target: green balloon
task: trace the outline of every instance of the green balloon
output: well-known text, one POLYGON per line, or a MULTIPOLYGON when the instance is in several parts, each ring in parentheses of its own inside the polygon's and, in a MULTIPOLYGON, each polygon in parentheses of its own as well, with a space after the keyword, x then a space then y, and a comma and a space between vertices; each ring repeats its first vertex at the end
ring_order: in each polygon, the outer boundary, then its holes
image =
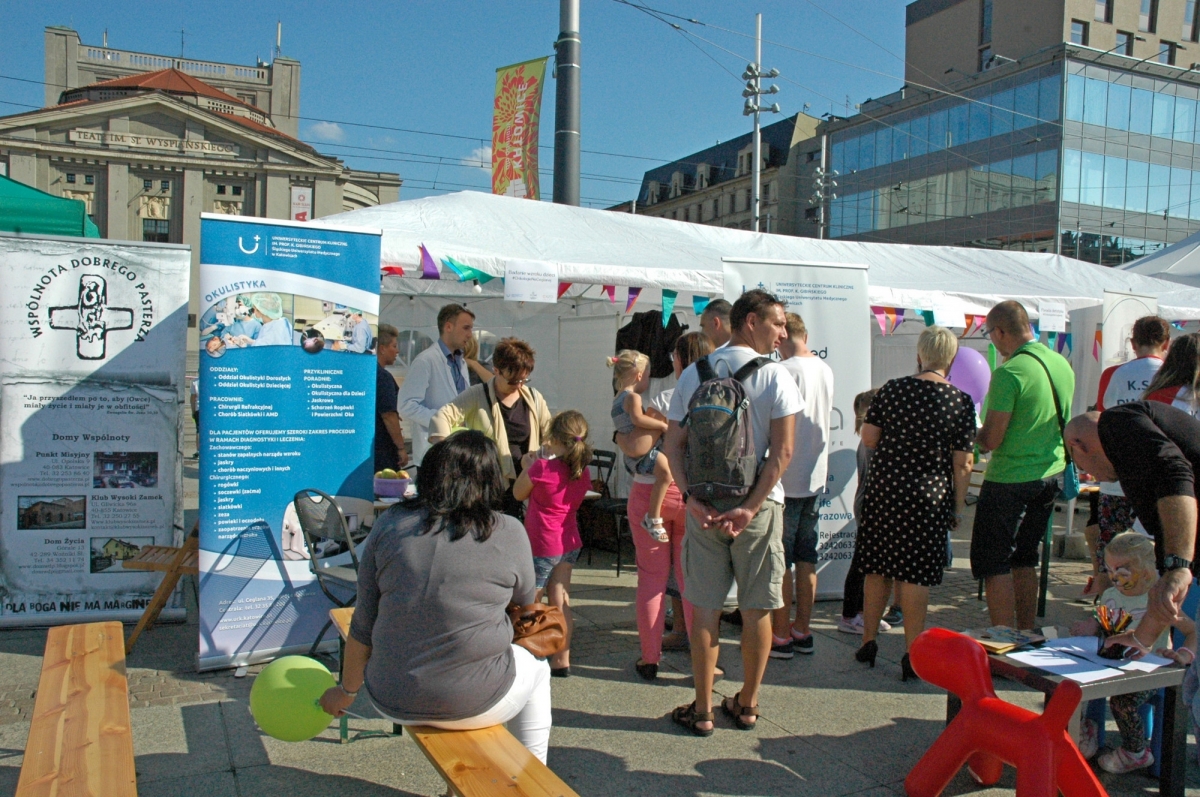
POLYGON ((291 655, 276 660, 263 669, 255 680, 250 693, 250 710, 259 727, 270 736, 285 741, 303 741, 313 738, 327 727, 333 718, 318 705, 317 701, 326 690, 336 685, 336 680, 326 667, 316 660, 305 656, 291 655))

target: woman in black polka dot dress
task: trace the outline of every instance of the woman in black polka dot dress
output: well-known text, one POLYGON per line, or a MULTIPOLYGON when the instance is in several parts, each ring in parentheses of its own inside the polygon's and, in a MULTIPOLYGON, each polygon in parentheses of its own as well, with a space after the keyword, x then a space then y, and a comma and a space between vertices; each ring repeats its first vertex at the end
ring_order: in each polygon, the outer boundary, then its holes
MULTIPOLYGON (((957 351, 957 339, 943 327, 928 327, 918 339, 918 375, 891 380, 882 387, 871 406, 862 429, 862 442, 874 451, 857 531, 856 558, 865 577, 864 641, 855 658, 874 667, 879 622, 895 579, 904 618, 906 650, 923 630, 930 586, 940 585, 946 562, 947 534, 961 519, 971 470, 976 417, 971 397, 948 382, 946 376, 957 351)), ((906 652, 902 660, 903 680, 914 677, 906 652)))

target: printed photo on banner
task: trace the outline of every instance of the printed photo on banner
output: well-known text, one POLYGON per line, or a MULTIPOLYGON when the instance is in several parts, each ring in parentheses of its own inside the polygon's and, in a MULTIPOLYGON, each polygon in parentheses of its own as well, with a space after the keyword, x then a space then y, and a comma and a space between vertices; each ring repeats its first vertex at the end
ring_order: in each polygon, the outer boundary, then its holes
POLYGON ((17 530, 78 529, 86 528, 86 496, 77 496, 19 496, 17 504, 17 530))
POLYGON ((136 556, 142 547, 154 545, 154 538, 150 536, 124 537, 103 537, 90 537, 90 570, 91 574, 106 573, 129 573, 123 566, 123 562, 136 556))
POLYGON ((203 349, 211 357, 220 357, 233 350, 262 346, 299 346, 312 355, 324 350, 354 353, 367 353, 373 350, 378 324, 378 316, 358 308, 314 298, 270 291, 257 291, 224 298, 209 307, 201 317, 200 332, 203 349))
POLYGON ((96 452, 93 457, 93 488, 135 488, 139 487, 152 488, 158 485, 158 452, 96 452))

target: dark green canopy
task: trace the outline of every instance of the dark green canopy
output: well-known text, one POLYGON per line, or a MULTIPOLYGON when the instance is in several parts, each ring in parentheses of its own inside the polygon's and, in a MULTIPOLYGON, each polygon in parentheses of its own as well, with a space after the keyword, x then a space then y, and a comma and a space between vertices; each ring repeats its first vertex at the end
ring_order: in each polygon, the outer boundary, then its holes
POLYGON ((14 232, 28 234, 50 234, 55 235, 100 238, 100 233, 97 227, 86 214, 86 205, 81 201, 57 197, 0 175, 0 231, 14 232))

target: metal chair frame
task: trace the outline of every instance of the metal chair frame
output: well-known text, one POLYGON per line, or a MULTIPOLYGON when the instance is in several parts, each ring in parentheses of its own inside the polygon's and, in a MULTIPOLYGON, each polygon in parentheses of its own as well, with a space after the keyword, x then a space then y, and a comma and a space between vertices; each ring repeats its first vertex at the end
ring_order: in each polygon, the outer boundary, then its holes
MULTIPOLYGON (((307 488, 296 492, 293 502, 309 554, 309 567, 323 593, 336 606, 340 608, 354 605, 357 595, 353 595, 345 601, 334 594, 325 583, 327 579, 341 586, 356 589, 357 578, 353 581, 338 576, 319 566, 319 562, 323 557, 319 554, 318 543, 325 540, 334 540, 346 543, 351 557, 351 569, 357 574, 359 562, 356 548, 340 506, 332 496, 316 488, 307 488), (318 504, 317 498, 327 506, 324 514, 318 518, 308 508, 318 504)), ((309 652, 309 656, 315 656, 318 648, 333 622, 331 618, 321 629, 309 652)))

